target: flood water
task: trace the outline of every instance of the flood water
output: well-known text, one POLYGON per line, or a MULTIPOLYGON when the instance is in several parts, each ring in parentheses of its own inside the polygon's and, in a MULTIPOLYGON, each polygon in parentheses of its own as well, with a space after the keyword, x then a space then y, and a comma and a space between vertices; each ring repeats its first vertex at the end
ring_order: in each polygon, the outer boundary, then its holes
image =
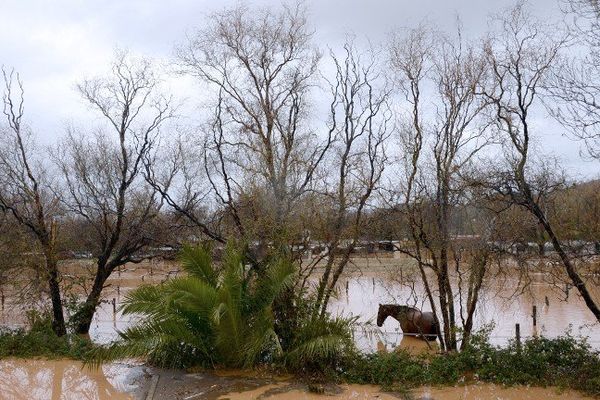
MULTIPOLYGON (((497 275, 484 281, 474 320, 475 330, 493 324, 489 341, 500 346, 515 337, 515 324, 520 324, 521 337, 540 335, 555 337, 569 331, 572 335, 586 337, 594 348, 600 349, 600 326, 593 315, 587 308, 575 289, 570 288, 568 297, 560 285, 546 282, 542 274, 537 273, 530 276, 530 280, 525 284, 514 274, 497 275), (533 325, 533 306, 536 306, 536 326, 533 325)), ((330 304, 330 310, 334 313, 358 316, 363 328, 355 332, 355 339, 360 348, 369 351, 377 351, 379 342, 383 342, 388 349, 396 347, 409 338, 402 335, 398 322, 392 318, 388 318, 380 330, 375 323, 379 304, 393 303, 413 306, 424 311, 431 311, 421 280, 404 266, 407 260, 387 259, 358 259, 349 274, 345 274, 338 284, 337 297, 330 304)), ((590 291, 600 300, 600 288, 590 285, 590 291)), ((457 300, 455 307, 457 314, 457 322, 460 326, 460 306, 457 300)), ((457 299, 459 293, 454 293, 457 299)))
POLYGON ((366 385, 342 385, 339 393, 331 394, 327 396, 309 393, 304 390, 294 389, 286 390, 286 383, 275 384, 248 391, 229 393, 220 397, 219 400, 246 400, 261 399, 284 400, 324 400, 328 399, 335 400, 364 400, 371 399, 394 400, 405 398, 424 400, 537 400, 541 399, 548 400, 558 400, 563 399, 582 400, 587 398, 571 391, 560 392, 554 389, 521 387, 511 388, 504 388, 493 385, 469 385, 460 387, 438 388, 420 388, 410 391, 408 396, 397 393, 384 393, 378 387, 366 385))
POLYGON ((167 370, 152 370, 148 372, 145 367, 122 364, 107 364, 98 369, 91 369, 76 361, 68 360, 12 360, 0 360, 0 400, 104 400, 147 399, 152 375, 159 375, 158 388, 152 400, 188 400, 197 399, 220 400, 248 400, 261 399, 284 400, 354 400, 407 398, 425 400, 555 400, 562 399, 585 400, 589 398, 572 391, 559 391, 554 388, 541 388, 519 387, 506 388, 490 384, 479 384, 441 388, 423 387, 400 393, 386 393, 376 386, 366 385, 344 385, 327 387, 324 395, 310 393, 304 384, 288 380, 258 381, 252 378, 252 374, 215 376, 211 374, 175 374, 167 370))
MULTIPOLYGON (((600 326, 587 308, 575 289, 571 288, 568 297, 562 287, 545 282, 543 274, 530 274, 530 281, 525 286, 515 274, 506 274, 502 277, 494 276, 484 282, 475 316, 476 329, 491 323, 495 324, 490 340, 495 344, 504 344, 515 335, 515 324, 519 323, 522 337, 542 334, 548 337, 555 337, 569 330, 572 334, 587 337, 594 348, 600 349, 600 326), (537 309, 537 327, 533 326, 532 312, 535 305, 537 309)), ((355 338, 359 347, 367 351, 377 350, 378 341, 390 348, 398 346, 404 337, 396 320, 388 318, 381 329, 376 329, 375 320, 379 303, 407 304, 425 311, 430 311, 420 279, 410 267, 410 260, 390 258, 355 258, 338 283, 336 297, 330 303, 329 309, 334 313, 358 316, 362 328, 356 331, 355 338)), ((90 330, 91 339, 102 344, 117 339, 117 331, 124 329, 132 323, 131 317, 112 312, 118 308, 126 293, 141 284, 158 283, 182 273, 175 262, 154 261, 147 263, 128 266, 120 272, 114 272, 104 293, 105 300, 98 309, 90 330), (112 303, 113 298, 115 302, 114 309, 112 303)), ((0 310, 0 325, 17 326, 25 324, 24 311, 12 304, 10 294, 6 296, 4 310, 0 310)), ((600 287, 590 286, 590 290, 600 299, 600 287)), ((67 272, 74 274, 78 264, 72 264, 67 272)), ((461 311, 457 302, 457 314, 461 311)))
MULTIPOLYGON (((500 278, 496 277, 486 280, 475 319, 475 327, 481 327, 494 321, 495 326, 491 333, 491 342, 501 345, 514 337, 515 324, 520 323, 522 336, 540 334, 551 337, 563 334, 568 329, 574 334, 588 337, 593 347, 600 348, 600 327, 573 288, 568 295, 559 288, 545 282, 544 276, 534 274, 525 289, 516 276, 509 274, 500 278), (537 327, 533 327, 532 308, 537 306, 537 327)), ((435 351, 438 347, 429 348, 426 342, 402 334, 396 321, 389 318, 381 329, 375 328, 375 319, 379 303, 392 303, 413 305, 425 311, 429 310, 422 286, 407 266, 408 260, 389 258, 375 259, 355 259, 348 272, 340 279, 336 296, 330 303, 331 312, 358 316, 362 327, 355 332, 355 340, 360 348, 367 351, 389 351, 399 346, 413 352, 435 351)), ((0 399, 117 399, 142 398, 148 385, 149 374, 143 366, 123 364, 108 364, 97 370, 90 370, 73 361, 1 360, 0 365, 0 399)), ((132 319, 113 312, 112 298, 117 309, 127 292, 143 283, 158 283, 181 273, 176 263, 169 262, 152 262, 128 267, 112 276, 105 291, 105 300, 95 316, 90 333, 91 339, 104 344, 117 338, 117 332, 133 323, 132 319)), ((214 392, 214 396, 196 398, 247 399, 264 398, 283 399, 345 399, 396 398, 373 387, 357 386, 342 387, 333 397, 324 397, 308 393, 304 388, 283 383, 270 383, 239 390, 239 380, 231 379, 232 384, 214 392)), ((521 388, 502 388, 491 385, 472 385, 456 388, 422 388, 413 392, 413 399, 471 399, 582 399, 586 398, 571 392, 557 393, 555 389, 521 388)), ((0 325, 18 326, 25 323, 23 310, 13 303, 10 293, 6 298, 4 310, 0 311, 0 325)), ((160 398, 185 398, 194 394, 178 397, 172 394, 160 398)))
POLYGON ((85 367, 79 361, 65 360, 23 360, 12 359, 0 361, 0 400, 78 400, 107 399, 122 400, 134 398, 136 390, 145 385, 146 379, 143 367, 123 364, 106 364, 99 368, 93 369, 85 367))

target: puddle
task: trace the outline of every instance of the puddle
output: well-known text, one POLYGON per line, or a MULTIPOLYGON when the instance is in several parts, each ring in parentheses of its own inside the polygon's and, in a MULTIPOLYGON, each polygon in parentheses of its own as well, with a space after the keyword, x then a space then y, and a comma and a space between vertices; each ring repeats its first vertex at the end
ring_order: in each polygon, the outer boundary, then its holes
POLYGON ((556 400, 564 399, 579 400, 592 399, 571 391, 559 391, 553 388, 535 388, 523 387, 505 388, 489 384, 463 386, 438 389, 434 388, 421 388, 401 393, 394 393, 382 392, 378 387, 366 385, 341 385, 339 393, 321 395, 310 393, 305 390, 282 384, 273 384, 246 391, 230 393, 218 397, 219 400, 252 400, 256 399, 289 400, 360 400, 375 399, 390 400, 404 399, 427 400, 556 400))
POLYGON ((93 369, 84 366, 81 362, 70 360, 30 360, 11 359, 0 361, 0 400, 102 400, 106 399, 123 400, 140 398, 141 392, 149 377, 144 373, 144 367, 121 364, 106 364, 99 368, 93 369))

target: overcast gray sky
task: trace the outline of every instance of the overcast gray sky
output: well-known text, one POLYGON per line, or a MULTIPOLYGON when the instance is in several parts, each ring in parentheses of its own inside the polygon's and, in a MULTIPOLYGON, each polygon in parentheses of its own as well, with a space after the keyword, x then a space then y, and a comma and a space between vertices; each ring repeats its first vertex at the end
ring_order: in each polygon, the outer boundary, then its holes
MULTIPOLYGON (((134 52, 165 61, 171 57, 174 45, 184 39, 186 33, 201 25, 206 14, 237 2, 230 0, 106 0, 102 1, 80 0, 2 0, 0 6, 0 64, 17 69, 25 83, 26 93, 27 120, 36 130, 44 142, 50 143, 63 134, 65 123, 81 119, 86 113, 86 108, 74 89, 75 82, 106 71, 115 47, 127 48, 134 52)), ((307 0, 319 46, 335 46, 347 32, 351 31, 360 36, 367 36, 375 43, 380 42, 391 28, 411 26, 425 20, 443 29, 452 29, 457 14, 461 17, 467 35, 474 36, 486 31, 488 14, 499 12, 512 4, 514 0, 424 0, 420 1, 394 0, 307 0)), ((542 143, 544 150, 558 155, 572 176, 598 177, 598 164, 582 161, 579 155, 580 145, 561 135, 561 129, 549 118, 541 118, 540 123, 545 133, 542 143)), ((530 7, 535 14, 545 19, 557 19, 561 17, 557 0, 529 0, 530 7)), ((246 3, 261 5, 279 5, 281 1, 257 0, 246 3)), ((175 91, 183 87, 173 80, 171 88, 175 91)))

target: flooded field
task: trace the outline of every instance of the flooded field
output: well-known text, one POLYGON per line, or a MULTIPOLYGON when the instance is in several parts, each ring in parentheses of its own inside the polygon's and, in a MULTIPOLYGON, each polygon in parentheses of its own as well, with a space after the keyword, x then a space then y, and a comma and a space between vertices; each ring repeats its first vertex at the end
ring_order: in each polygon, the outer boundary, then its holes
MULTIPOLYGON (((527 283, 521 282, 516 273, 497 276, 486 280, 482 289, 475 317, 475 329, 494 323, 490 339, 492 343, 500 345, 515 337, 515 324, 520 323, 522 336, 543 335, 549 337, 556 337, 568 331, 573 335, 587 337, 593 347, 600 349, 600 326, 587 308, 575 289, 570 288, 568 295, 560 285, 545 282, 542 273, 531 274, 527 283), (532 315, 534 305, 536 309, 536 324, 534 328, 532 315)), ((403 260, 389 259, 355 259, 355 265, 351 272, 344 276, 338 286, 338 296, 330 304, 330 310, 335 313, 351 314, 359 317, 359 321, 365 328, 361 331, 357 331, 355 337, 360 348, 371 351, 376 350, 379 341, 392 348, 400 344, 408 338, 402 335, 398 322, 391 318, 387 319, 381 329, 376 328, 375 321, 379 304, 391 303, 411 305, 425 311, 431 310, 420 281, 417 277, 406 275, 407 268, 402 265, 403 260)), ((600 299, 600 288, 590 285, 590 289, 595 296, 600 299)), ((460 307, 457 301, 455 308, 459 313, 460 307)))
MULTIPOLYGON (((506 274, 501 277, 495 276, 485 281, 475 318, 475 328, 491 323, 495 326, 491 334, 491 342, 502 345, 515 336, 515 323, 520 323, 522 337, 538 334, 553 337, 563 334, 568 330, 574 335, 588 337, 593 347, 600 349, 600 327, 575 290, 571 288, 568 295, 561 287, 544 282, 542 274, 532 274, 526 285, 519 281, 517 274, 506 274), (533 326, 532 313, 534 305, 537 311, 537 327, 533 326)), ((394 348, 404 340, 398 323, 390 317, 379 330, 374 323, 379 303, 409 304, 425 311, 430 310, 421 283, 410 266, 410 260, 393 258, 357 258, 340 279, 336 297, 330 302, 330 310, 334 313, 358 316, 363 328, 357 330, 355 338, 360 348, 374 352, 382 343, 388 348, 394 348)), ((121 315, 117 310, 126 293, 141 284, 158 283, 182 273, 175 262, 154 261, 146 263, 131 265, 112 275, 104 292, 104 301, 95 316, 90 332, 91 339, 102 344, 117 338, 117 331, 125 329, 132 322, 130 318, 121 315)), ((4 308, 0 313, 0 325, 18 326, 25 324, 24 311, 12 303, 10 292, 7 292, 4 308)), ((71 262, 65 268, 65 273, 72 275, 80 274, 82 262, 71 262)), ((600 287, 589 286, 593 293, 600 298, 600 287)))
MULTIPOLYGON (((282 399, 383 399, 404 398, 397 393, 381 393, 378 388, 366 386, 342 386, 328 391, 329 396, 325 397, 309 393, 304 385, 287 381, 230 376, 215 376, 208 374, 187 374, 182 371, 159 371, 143 366, 127 364, 108 364, 96 370, 84 369, 80 363, 71 361, 3 360, 0 364, 0 400, 54 399, 145 399, 153 376, 160 376, 154 399, 282 399)), ((552 337, 562 334, 569 328, 572 334, 589 337, 593 347, 600 348, 600 328, 573 288, 568 295, 558 287, 545 282, 542 275, 534 275, 524 289, 516 277, 509 275, 500 279, 495 277, 486 281, 479 309, 476 315, 476 326, 481 327, 492 322, 496 323, 491 335, 492 343, 501 344, 514 337, 514 325, 519 322, 523 336, 540 334, 552 337), (537 327, 533 328, 532 309, 535 304, 537 311, 537 327)), ((379 259, 355 259, 349 272, 340 279, 336 298, 329 304, 332 312, 358 316, 361 327, 355 333, 355 339, 359 347, 367 351, 388 351, 400 347, 416 353, 423 351, 437 351, 437 346, 412 337, 403 336, 396 321, 389 318, 380 330, 374 323, 379 303, 409 304, 429 311, 419 280, 412 277, 409 261, 404 259, 383 258, 379 259)), ((117 331, 124 329, 134 321, 119 314, 118 308, 125 295, 140 284, 158 283, 182 273, 174 262, 153 262, 126 267, 112 276, 104 293, 104 300, 94 319, 90 333, 91 339, 104 344, 117 338, 117 331)), ((581 395, 571 392, 558 392, 554 389, 524 388, 503 388, 492 385, 471 385, 454 388, 421 388, 412 392, 412 398, 448 400, 461 399, 483 400, 512 399, 585 399, 581 395)), ((17 326, 25 324, 24 314, 7 291, 4 308, 0 313, 0 325, 17 326)), ((76 275, 81 267, 73 263, 66 267, 65 274, 76 275)))

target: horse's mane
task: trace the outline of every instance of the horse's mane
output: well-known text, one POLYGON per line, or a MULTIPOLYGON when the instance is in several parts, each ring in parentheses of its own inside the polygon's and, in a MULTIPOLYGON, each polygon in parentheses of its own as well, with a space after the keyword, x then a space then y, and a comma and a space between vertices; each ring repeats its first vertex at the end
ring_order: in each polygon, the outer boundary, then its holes
POLYGON ((391 304, 380 304, 380 307, 384 307, 390 309, 390 308, 393 309, 405 311, 414 311, 421 312, 417 308, 405 305, 391 304))

